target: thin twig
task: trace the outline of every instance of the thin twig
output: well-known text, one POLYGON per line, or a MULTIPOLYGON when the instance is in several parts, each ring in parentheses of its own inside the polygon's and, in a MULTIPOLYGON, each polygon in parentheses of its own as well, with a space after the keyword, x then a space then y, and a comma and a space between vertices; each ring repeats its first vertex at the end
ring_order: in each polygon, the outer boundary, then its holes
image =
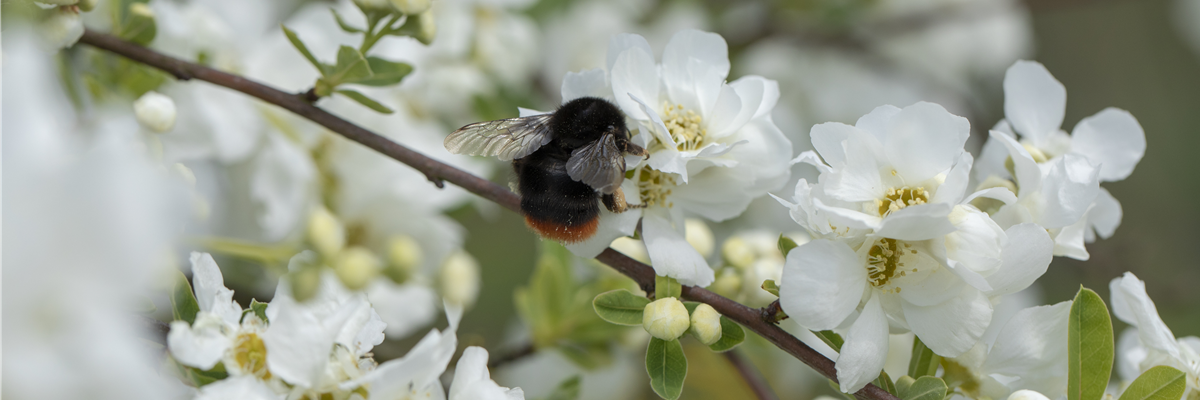
MULTIPOLYGON (((249 79, 171 57, 107 34, 86 30, 80 42, 165 71, 182 80, 198 79, 241 92, 288 110, 345 137, 416 169, 426 175, 431 182, 447 181, 494 202, 514 212, 519 212, 519 197, 507 188, 430 158, 331 114, 305 101, 303 94, 287 93, 249 79)), ((805 363, 829 379, 836 381, 834 363, 779 327, 763 320, 761 310, 751 308, 701 288, 684 286, 682 292, 684 299, 710 304, 717 311, 760 335, 781 349, 805 363)), ((595 258, 633 279, 647 292, 653 292, 655 274, 652 268, 608 247, 595 258)), ((863 398, 897 400, 894 396, 873 385, 869 385, 855 394, 863 398)))
POLYGON ((526 344, 517 349, 507 353, 505 353, 491 360, 488 364, 488 369, 493 369, 504 366, 515 361, 525 358, 536 353, 536 349, 532 343, 526 343, 526 344))
POLYGON ((778 396, 774 392, 767 383, 764 378, 754 366, 735 349, 722 353, 725 357, 739 373, 747 384, 760 400, 778 400, 778 396))

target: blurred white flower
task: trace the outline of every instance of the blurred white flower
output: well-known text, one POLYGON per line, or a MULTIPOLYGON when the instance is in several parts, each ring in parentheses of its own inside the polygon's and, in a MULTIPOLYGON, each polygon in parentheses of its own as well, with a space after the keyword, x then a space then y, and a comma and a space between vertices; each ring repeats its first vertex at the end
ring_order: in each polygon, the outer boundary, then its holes
POLYGON ((265 383, 251 376, 238 376, 228 378, 206 385, 200 389, 194 400, 221 400, 230 399, 253 400, 281 400, 287 397, 282 394, 277 394, 265 383))
POLYGON ((1186 390, 1180 399, 1189 399, 1200 395, 1200 337, 1190 336, 1177 339, 1161 319, 1155 305, 1146 292, 1145 283, 1128 271, 1123 276, 1110 281, 1111 305, 1113 316, 1132 326, 1120 336, 1117 346, 1117 373, 1125 383, 1131 382, 1147 370, 1155 366, 1164 365, 1175 368, 1185 373, 1186 390))
POLYGON ((740 215, 753 199, 781 186, 786 180, 790 145, 769 117, 779 93, 775 82, 756 76, 747 76, 729 84, 724 83, 730 69, 725 42, 719 35, 687 29, 676 34, 664 49, 661 65, 655 62, 648 43, 641 36, 628 34, 613 37, 609 46, 607 71, 593 70, 568 74, 563 83, 563 102, 588 95, 613 99, 627 116, 637 122, 638 134, 632 139, 650 152, 649 160, 627 159, 626 163, 635 172, 622 186, 629 204, 645 204, 645 208, 614 214, 602 210, 598 231, 591 239, 569 246, 578 256, 594 257, 616 237, 630 235, 642 216, 642 233, 651 263, 658 274, 673 277, 688 285, 708 286, 715 277, 702 256, 685 239, 684 211, 694 213, 713 221, 722 221, 740 215))
MULTIPOLYGON (((997 124, 997 130, 1014 140, 1020 135, 1019 148, 1000 140, 989 140, 984 147, 975 171, 976 180, 981 182, 993 175, 1003 179, 1016 179, 1018 187, 1027 188, 1042 185, 1044 189, 1074 191, 1081 202, 1067 202, 1071 197, 1042 190, 1050 202, 1061 199, 1057 207, 1052 204, 1043 211, 1037 205, 1026 202, 1027 213, 1048 229, 1055 230, 1056 254, 1086 261, 1088 255, 1084 243, 1094 241, 1097 234, 1102 238, 1110 237, 1120 223, 1122 212, 1119 202, 1104 189, 1093 186, 1092 179, 1102 182, 1119 181, 1129 176, 1144 154, 1146 147, 1145 134, 1137 120, 1126 111, 1110 107, 1080 121, 1070 135, 1061 130, 1066 104, 1066 89, 1038 62, 1018 61, 1009 68, 1004 81, 1006 119, 997 124), (1022 166, 1013 165, 1014 171, 1008 171, 1008 163, 1018 164, 1018 153, 1027 154, 1037 165, 1047 180, 1054 180, 1066 170, 1071 183, 1039 182, 1029 175, 1025 185, 1020 182, 1022 166)), ((1019 196, 1023 199, 1028 195, 1022 190, 1019 196)))
POLYGON ((454 378, 450 386, 449 400, 524 400, 524 394, 520 387, 510 389, 499 385, 490 378, 490 374, 487 368, 488 358, 488 353, 486 349, 476 346, 471 346, 466 348, 456 364, 454 378))
POLYGON ((49 17, 42 21, 40 27, 44 42, 55 49, 62 48, 71 47, 82 37, 84 30, 83 22, 78 9, 73 7, 65 6, 58 7, 51 11, 49 17))
POLYGON ((445 309, 449 325, 445 331, 432 330, 415 345, 404 357, 386 362, 360 377, 341 383, 339 387, 343 392, 366 387, 368 394, 365 399, 445 399, 445 392, 438 378, 444 372, 456 351, 457 341, 456 332, 462 317, 462 308, 446 304, 445 309))
POLYGON ((3 101, 4 233, 3 276, 4 398, 164 399, 182 396, 182 385, 174 378, 158 373, 159 357, 144 344, 134 315, 139 294, 147 293, 179 235, 189 209, 185 186, 150 160, 132 115, 114 116, 97 109, 86 120, 77 114, 58 80, 56 62, 40 45, 41 37, 20 23, 6 24, 3 39, 3 101))
POLYGON ((174 358, 182 364, 207 371, 223 360, 227 360, 226 370, 233 375, 249 374, 261 377, 266 371, 265 359, 247 356, 256 342, 259 348, 262 342, 259 336, 264 328, 263 321, 254 319, 243 320, 242 309, 232 298, 233 292, 224 286, 222 273, 209 253, 192 252, 190 259, 194 294, 200 309, 196 316, 183 316, 195 318, 195 322, 190 325, 184 321, 173 321, 167 338, 168 347, 174 358), (248 365, 237 362, 239 352, 248 365))
POLYGON ((975 398, 987 397, 997 399, 1029 390, 1047 394, 1055 398, 1067 395, 1067 348, 1061 344, 1067 340, 1068 318, 1072 302, 1065 301, 1054 305, 1027 308, 1018 312, 1006 323, 989 325, 989 331, 997 331, 990 341, 980 341, 969 351, 953 360, 963 366, 975 381, 972 385, 963 385, 963 388, 974 388, 975 393, 966 393, 975 398))

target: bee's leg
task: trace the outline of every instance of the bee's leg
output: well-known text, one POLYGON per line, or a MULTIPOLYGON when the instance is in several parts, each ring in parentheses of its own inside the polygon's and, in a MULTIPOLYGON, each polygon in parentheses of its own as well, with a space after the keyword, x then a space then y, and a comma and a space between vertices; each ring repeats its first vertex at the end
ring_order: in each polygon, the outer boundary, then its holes
POLYGON ((614 213, 621 213, 633 208, 645 208, 644 204, 631 205, 627 203, 622 190, 618 187, 612 194, 606 194, 602 196, 602 201, 608 210, 614 213))
POLYGON ((648 158, 649 154, 645 149, 631 142, 626 142, 625 145, 624 152, 634 155, 642 156, 648 158))

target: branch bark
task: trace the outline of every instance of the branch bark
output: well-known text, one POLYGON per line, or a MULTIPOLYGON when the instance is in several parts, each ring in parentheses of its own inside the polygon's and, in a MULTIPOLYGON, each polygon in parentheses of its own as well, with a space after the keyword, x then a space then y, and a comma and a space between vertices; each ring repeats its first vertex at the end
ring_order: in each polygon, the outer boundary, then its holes
POLYGON ((763 400, 778 400, 778 396, 773 391, 759 371, 735 349, 722 353, 731 364, 739 373, 747 384, 755 394, 758 399, 763 400))
MULTIPOLYGON (((290 111, 330 130, 420 171, 440 189, 446 180, 519 214, 519 197, 509 189, 446 164, 439 162, 327 112, 308 102, 304 93, 287 93, 246 78, 168 56, 110 35, 87 29, 79 42, 101 49, 162 70, 181 80, 197 79, 241 92, 290 111)), ((805 363, 829 379, 837 381, 834 363, 779 327, 762 319, 762 312, 698 287, 684 286, 682 292, 684 299, 710 304, 717 311, 760 335, 781 349, 805 363)), ((608 247, 595 258, 636 281, 646 292, 653 292, 655 274, 652 268, 608 247)), ((872 384, 854 394, 861 398, 884 400, 899 400, 894 396, 872 384)))

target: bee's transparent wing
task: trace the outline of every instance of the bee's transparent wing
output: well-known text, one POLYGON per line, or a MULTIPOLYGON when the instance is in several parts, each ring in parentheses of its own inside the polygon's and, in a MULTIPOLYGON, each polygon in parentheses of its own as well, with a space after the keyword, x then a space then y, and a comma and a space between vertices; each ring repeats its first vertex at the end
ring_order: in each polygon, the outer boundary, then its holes
POLYGON ((614 135, 606 134, 598 140, 575 150, 566 165, 567 174, 574 180, 584 183, 605 194, 610 194, 620 187, 625 175, 625 161, 621 150, 617 147, 614 135))
POLYGON ((552 139, 550 121, 552 114, 541 114, 532 116, 473 123, 456 130, 445 138, 444 144, 447 150, 455 154, 496 156, 505 161, 522 158, 534 152, 552 139))

